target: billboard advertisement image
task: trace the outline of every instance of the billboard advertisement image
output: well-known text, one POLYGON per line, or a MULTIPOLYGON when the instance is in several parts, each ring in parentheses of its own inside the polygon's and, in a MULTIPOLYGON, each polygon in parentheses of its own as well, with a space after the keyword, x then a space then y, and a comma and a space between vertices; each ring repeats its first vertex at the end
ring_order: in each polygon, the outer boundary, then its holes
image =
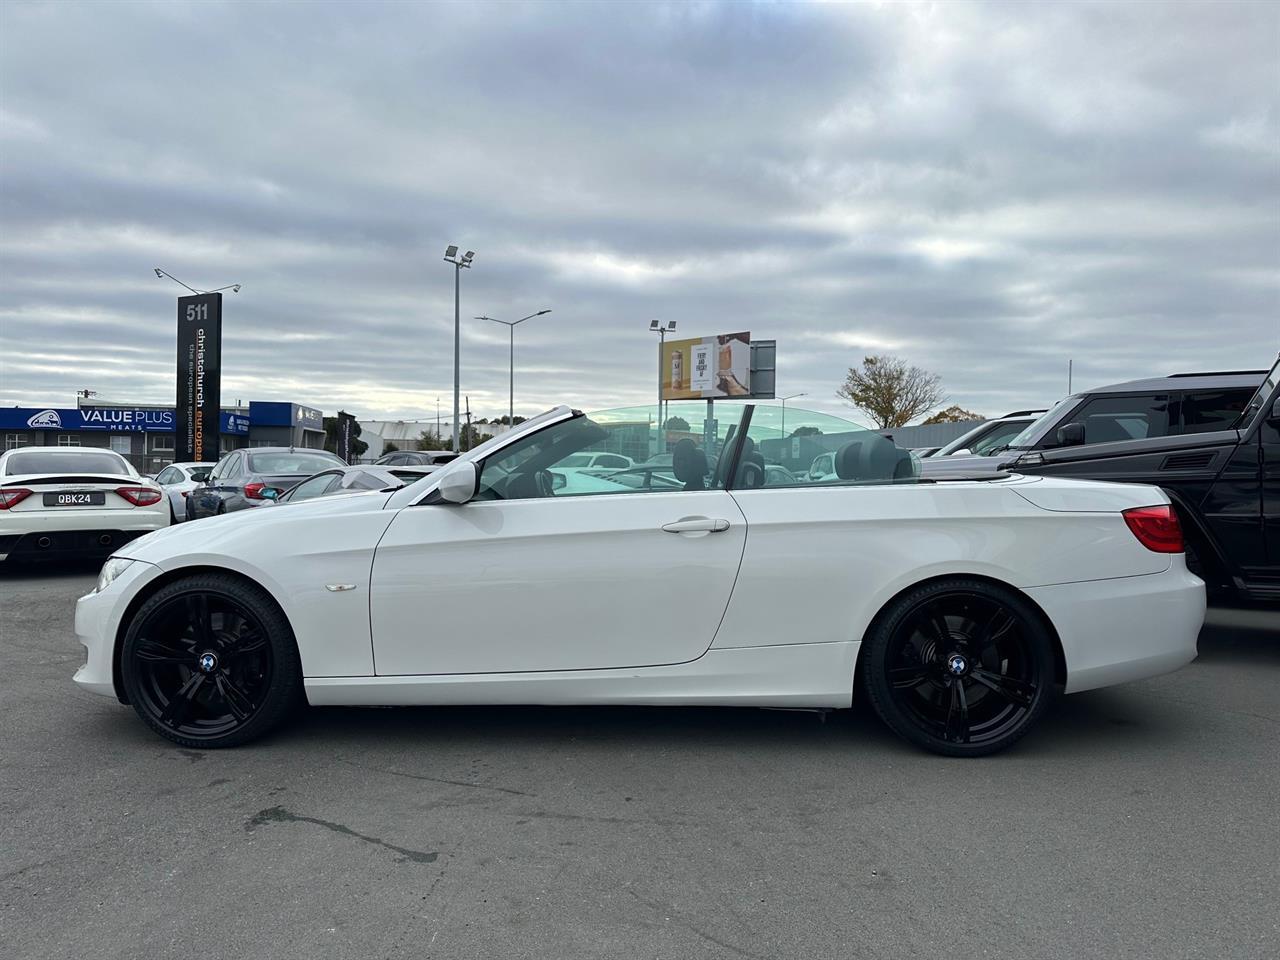
POLYGON ((749 332, 741 332, 701 338, 667 341, 662 348, 662 396, 664 400, 709 399, 744 397, 750 396, 751 349, 749 332))

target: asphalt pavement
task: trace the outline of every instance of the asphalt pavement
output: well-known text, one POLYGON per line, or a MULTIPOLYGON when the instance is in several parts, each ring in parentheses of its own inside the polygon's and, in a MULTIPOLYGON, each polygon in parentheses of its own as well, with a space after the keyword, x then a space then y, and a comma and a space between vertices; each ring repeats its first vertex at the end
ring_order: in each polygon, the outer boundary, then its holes
POLYGON ((311 709, 272 738, 238 750, 201 752, 176 748, 149 732, 128 707, 80 691, 69 679, 83 657, 72 630, 74 598, 92 588, 94 568, 0 571, 0 954, 14 958, 258 957, 624 958, 1274 958, 1280 947, 1280 613, 1212 610, 1195 664, 1167 677, 1069 697, 1012 752, 982 760, 951 760, 920 753, 890 736, 863 710, 834 715, 736 709, 516 708, 311 709))

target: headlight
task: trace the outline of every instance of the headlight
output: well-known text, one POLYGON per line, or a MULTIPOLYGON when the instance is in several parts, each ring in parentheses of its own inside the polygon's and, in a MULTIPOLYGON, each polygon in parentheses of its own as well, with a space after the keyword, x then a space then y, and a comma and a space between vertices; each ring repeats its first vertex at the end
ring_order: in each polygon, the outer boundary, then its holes
POLYGON ((130 565, 136 561, 130 559, 115 557, 111 557, 103 564, 94 592, 102 592, 130 565))

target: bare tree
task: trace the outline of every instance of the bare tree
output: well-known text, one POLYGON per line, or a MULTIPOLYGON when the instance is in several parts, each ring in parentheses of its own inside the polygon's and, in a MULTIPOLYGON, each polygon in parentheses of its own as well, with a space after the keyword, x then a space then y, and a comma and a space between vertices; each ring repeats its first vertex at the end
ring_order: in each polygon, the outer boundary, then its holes
POLYGON ((845 383, 836 391, 839 396, 867 414, 879 430, 900 427, 944 402, 947 398, 941 386, 939 377, 918 367, 910 366, 902 359, 887 355, 865 356, 861 368, 850 368, 845 383))

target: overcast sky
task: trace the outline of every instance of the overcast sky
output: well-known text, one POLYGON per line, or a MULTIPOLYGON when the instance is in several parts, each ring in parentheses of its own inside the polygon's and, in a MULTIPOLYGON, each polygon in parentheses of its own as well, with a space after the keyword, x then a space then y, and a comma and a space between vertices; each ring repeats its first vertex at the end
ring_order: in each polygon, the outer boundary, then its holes
POLYGON ((656 346, 649 320, 676 320, 688 336, 743 330, 778 341, 778 392, 810 394, 795 404, 838 413, 835 389, 863 354, 890 351, 939 374, 952 400, 990 416, 1064 396, 1068 358, 1074 358, 1076 388, 1173 371, 1268 366, 1280 346, 1280 3, 857 4, 717 3, 210 4, 4 1, 0 15, 0 404, 72 406, 79 387, 118 401, 173 402, 176 286, 153 276, 157 265, 198 288, 243 283, 224 303, 224 398, 291 400, 370 417, 430 417, 451 404, 453 269, 440 259, 448 242, 476 250, 475 268, 463 273, 462 383, 480 417, 506 412, 507 330, 472 316, 517 317, 553 308, 517 330, 516 412, 528 414, 562 401, 589 408, 647 401, 655 392, 656 346))

